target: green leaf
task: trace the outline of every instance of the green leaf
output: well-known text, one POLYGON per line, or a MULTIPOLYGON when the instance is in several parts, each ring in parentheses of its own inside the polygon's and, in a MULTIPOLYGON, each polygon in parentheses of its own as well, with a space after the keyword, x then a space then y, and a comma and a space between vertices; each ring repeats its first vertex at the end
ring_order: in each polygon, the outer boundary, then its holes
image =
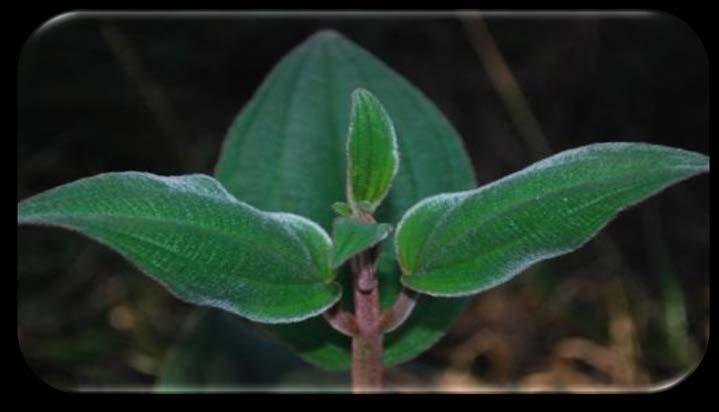
POLYGON ((426 199, 409 210, 398 226, 395 240, 398 259, 403 270, 402 284, 415 290, 437 296, 463 296, 480 292, 505 282, 534 263, 574 251, 588 241, 620 211, 649 197, 671 185, 698 174, 709 171, 709 158, 701 154, 662 146, 634 143, 606 143, 586 146, 560 153, 489 185, 466 192, 443 194, 426 199))
MULTIPOLYGON (((215 170, 216 177, 232 194, 261 209, 292 212, 311 219, 329 231, 336 214, 326 206, 345 197, 346 167, 345 161, 346 137, 351 107, 351 93, 358 88, 372 90, 392 117, 397 133, 402 162, 390 191, 375 214, 378 221, 396 224, 408 208, 425 197, 442 192, 465 190, 475 187, 473 169, 457 133, 430 100, 403 78, 365 50, 336 32, 323 30, 295 48, 277 64, 231 126, 215 170)), ((465 306, 465 300, 451 300, 422 296, 410 318, 399 328, 385 337, 385 363, 392 364, 411 359, 435 343, 465 306)), ((348 369, 351 361, 350 339, 332 329, 321 317, 289 325, 274 325, 267 327, 284 340, 310 362, 327 369, 348 369)), ((395 248, 384 248, 379 259, 380 296, 383 308, 391 307, 401 288, 399 271, 393 257, 395 248)), ((351 299, 351 293, 344 293, 343 304, 351 299)))
POLYGON ((177 343, 169 352, 159 374, 155 389, 161 392, 194 391, 205 389, 216 390, 230 386, 267 387, 275 385, 289 372, 305 365, 298 357, 279 344, 266 339, 249 325, 242 328, 226 328, 225 324, 232 315, 225 312, 201 309, 191 315, 186 323, 177 343), (231 362, 224 358, 223 354, 229 355, 231 362))
POLYGON ((339 384, 349 388, 346 373, 329 372, 321 371, 309 365, 279 342, 251 325, 242 325, 242 327, 227 328, 228 323, 242 320, 226 312, 204 308, 192 313, 185 324, 175 346, 171 348, 159 372, 155 387, 156 392, 186 392, 234 390, 268 391, 269 392, 325 389, 335 387, 339 384))
POLYGON ((356 212, 363 211, 372 213, 384 198, 389 190, 399 167, 399 159, 395 129, 391 119, 377 98, 368 91, 363 89, 357 89, 352 94, 352 104, 347 143, 347 197, 350 204, 356 212))
POLYGON ((350 216, 354 213, 353 212, 350 206, 347 204, 343 202, 337 202, 332 205, 333 210, 339 215, 342 216, 350 216))
POLYGON ((371 202, 364 200, 360 200, 354 204, 358 212, 369 214, 373 213, 375 209, 375 207, 371 202))
POLYGON ((340 266, 346 261, 357 254, 375 245, 386 238, 391 231, 391 225, 387 224, 368 223, 351 218, 339 218, 335 220, 332 236, 333 242, 332 263, 332 267, 336 268, 340 266))
POLYGON ((120 253, 146 274, 160 282, 180 298, 195 304, 217 307, 258 322, 274 323, 299 321, 319 314, 334 304, 341 297, 330 266, 331 241, 323 229, 305 218, 289 214, 263 212, 237 200, 212 177, 201 175, 163 177, 137 172, 103 174, 83 179, 58 187, 18 203, 18 223, 56 226, 80 232, 120 253))

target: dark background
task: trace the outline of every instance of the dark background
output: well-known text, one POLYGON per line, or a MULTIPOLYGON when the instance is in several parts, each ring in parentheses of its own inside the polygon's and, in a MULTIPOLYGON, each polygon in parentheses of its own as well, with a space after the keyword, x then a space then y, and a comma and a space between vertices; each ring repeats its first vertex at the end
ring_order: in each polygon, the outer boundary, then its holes
MULTIPOLYGON (((28 40, 18 62, 18 200, 78 178, 110 171, 138 170, 161 174, 211 173, 227 128, 273 65, 291 48, 319 29, 333 28, 379 57, 431 98, 461 134, 481 185, 524 167, 549 153, 600 141, 637 141, 668 145, 709 154, 709 65, 703 45, 691 28, 679 19, 665 14, 596 14, 541 16, 489 13, 482 18, 494 41, 483 34, 476 15, 403 16, 380 14, 361 16, 175 16, 131 18, 114 15, 69 15, 45 25, 28 40), (494 44, 508 66, 493 64, 494 69, 513 76, 524 94, 502 99, 512 89, 493 80, 484 64, 494 44)), ((441 390, 515 384, 534 388, 645 387, 681 377, 701 361, 709 335, 709 175, 705 175, 678 185, 620 215, 601 236, 576 253, 541 264, 502 287, 480 295, 441 343, 409 365, 389 371, 389 379, 441 390)), ((22 228, 18 230, 18 340, 27 364, 41 379, 58 387, 153 384, 192 307, 177 300, 114 253, 78 235, 54 229, 22 228)))

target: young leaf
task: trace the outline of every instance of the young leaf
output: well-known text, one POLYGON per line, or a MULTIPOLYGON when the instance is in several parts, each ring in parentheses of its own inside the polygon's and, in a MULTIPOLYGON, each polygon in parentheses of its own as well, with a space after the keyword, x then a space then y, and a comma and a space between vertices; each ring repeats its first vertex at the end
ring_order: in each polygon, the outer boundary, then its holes
POLYGON ((343 202, 337 202, 332 205, 332 208, 338 215, 347 217, 352 215, 353 213, 351 207, 347 204, 343 202))
POLYGON ((647 198, 673 184, 709 170, 709 157, 700 154, 661 146, 633 143, 607 143, 591 145, 560 153, 489 185, 471 191, 438 195, 424 200, 409 210, 398 226, 395 240, 398 259, 404 273, 402 284, 415 290, 437 296, 462 296, 477 293, 505 282, 534 263, 574 251, 588 241, 620 211, 647 198))
POLYGON ((333 242, 332 263, 332 267, 336 268, 342 265, 345 261, 364 250, 373 246, 387 237, 391 230, 391 225, 386 224, 368 223, 360 221, 356 219, 339 218, 335 220, 332 236, 333 242))
POLYGON ((393 179, 397 172, 399 161, 396 136, 393 123, 389 116, 376 97, 366 90, 357 88, 352 94, 352 104, 347 143, 347 197, 350 204, 355 211, 373 212, 384 198, 389 190, 393 179))
MULTIPOLYGON (((376 220, 396 224, 409 207, 426 197, 447 191, 466 190, 476 186, 472 165, 455 130, 433 103, 419 90, 366 50, 334 31, 320 31, 294 49, 277 64, 230 127, 214 175, 233 195, 263 210, 280 210, 302 215, 316 222, 329 231, 336 214, 326 206, 346 196, 346 140, 351 108, 351 93, 359 87, 373 91, 387 109, 401 138, 397 142, 403 165, 398 171, 391 189, 375 214, 376 220)), ((384 362, 389 365, 413 358, 436 342, 467 304, 463 299, 444 299, 422 296, 410 318, 400 327, 387 336, 384 362)), ((326 369, 348 369, 352 352, 350 339, 336 331, 321 318, 315 317, 299 323, 265 326, 310 362, 326 369)), ((400 274, 394 259, 394 248, 384 248, 379 259, 380 296, 383 309, 391 307, 401 288, 400 274)), ((345 293, 342 300, 348 301, 352 295, 345 293)), ((226 327, 244 327, 229 323, 226 327)))
POLYGON ((77 231, 119 252, 145 273, 160 282, 182 299, 197 304, 217 307, 258 322, 277 323, 299 321, 319 314, 334 304, 341 297, 330 266, 331 241, 323 229, 306 219, 295 215, 262 212, 235 199, 212 177, 201 175, 162 177, 146 173, 126 172, 103 174, 69 183, 18 203, 18 223, 56 226, 77 231))
POLYGON ((367 214, 371 214, 374 212, 375 206, 370 202, 366 200, 361 200, 355 203, 356 208, 359 212, 367 214))

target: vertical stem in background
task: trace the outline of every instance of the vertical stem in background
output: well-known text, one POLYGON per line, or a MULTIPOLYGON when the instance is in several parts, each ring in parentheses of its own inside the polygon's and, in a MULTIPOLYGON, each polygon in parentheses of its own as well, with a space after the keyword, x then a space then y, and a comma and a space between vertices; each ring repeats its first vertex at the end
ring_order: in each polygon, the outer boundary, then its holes
POLYGON ((538 122, 529 106, 527 99, 496 44, 492 35, 481 18, 465 18, 461 20, 491 83, 504 105, 514 125, 518 130, 518 134, 530 151, 533 158, 540 159, 549 156, 552 152, 538 122))
POLYGON ((190 142, 180 123, 179 118, 173 110, 169 98, 158 82, 154 81, 144 68, 139 54, 132 46, 129 40, 115 23, 102 23, 100 27, 100 32, 113 54, 126 72, 130 81, 135 84, 150 111, 154 116, 166 140, 167 144, 175 155, 179 166, 184 170, 192 170, 191 162, 181 142, 190 142))
POLYGON ((371 248, 352 258, 351 265, 353 276, 355 312, 357 332, 352 341, 352 384, 354 392, 379 392, 382 388, 382 373, 383 333, 380 328, 380 311, 379 286, 374 271, 374 257, 377 248, 371 248))

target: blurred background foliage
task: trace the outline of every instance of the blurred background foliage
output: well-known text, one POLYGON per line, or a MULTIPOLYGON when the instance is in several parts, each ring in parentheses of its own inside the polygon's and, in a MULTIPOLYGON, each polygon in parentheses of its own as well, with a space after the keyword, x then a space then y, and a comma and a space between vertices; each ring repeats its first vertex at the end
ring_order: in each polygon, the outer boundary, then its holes
MULTIPOLYGON (((709 70, 706 52, 696 34, 678 18, 659 14, 624 16, 601 15, 529 16, 512 15, 416 16, 306 16, 144 17, 73 15, 52 22, 30 37, 18 61, 18 200, 75 179, 108 171, 139 170, 162 174, 211 173, 227 128, 271 68, 290 49, 318 29, 337 29, 401 73, 433 100, 463 136, 480 184, 491 182, 553 152, 594 142, 624 140, 649 142, 709 153, 709 70)), ((386 371, 389 386, 397 390, 444 390, 645 388, 687 375, 703 358, 709 335, 709 175, 704 175, 677 186, 623 213, 599 237, 577 252, 536 266, 513 281, 475 297, 464 315, 437 346, 411 362, 386 371)), ((213 310, 197 309, 179 301, 116 254, 74 233, 33 227, 18 229, 18 341, 28 366, 44 381, 59 388, 138 388, 187 389, 330 388, 347 389, 347 374, 317 371, 241 319, 213 310)))

